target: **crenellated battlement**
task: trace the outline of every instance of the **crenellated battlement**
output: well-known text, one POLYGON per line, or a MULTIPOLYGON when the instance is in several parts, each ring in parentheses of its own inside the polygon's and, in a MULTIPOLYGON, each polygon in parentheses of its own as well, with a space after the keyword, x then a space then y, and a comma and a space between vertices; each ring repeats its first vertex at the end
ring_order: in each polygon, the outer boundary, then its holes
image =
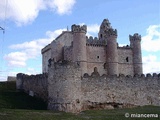
POLYGON ((110 28, 106 31, 106 35, 109 36, 118 36, 117 30, 112 28, 110 28))
POLYGON ((146 74, 135 74, 134 76, 121 74, 117 75, 110 75, 104 74, 100 76, 101 75, 93 72, 90 76, 88 73, 85 73, 83 77, 86 78, 97 78, 95 77, 102 78, 118 78, 131 79, 129 78, 134 79, 134 78, 145 79, 151 79, 158 78, 159 81, 160 79, 160 72, 159 74, 155 73, 151 74, 150 73, 146 74))
POLYGON ((103 109, 108 108, 108 107, 113 109, 115 107, 113 106, 107 106, 107 103, 113 103, 120 104, 116 107, 124 108, 122 107, 127 107, 127 103, 129 105, 138 106, 149 105, 153 105, 160 106, 160 74, 152 74, 143 75, 145 74, 131 76, 129 75, 126 76, 122 74, 118 76, 116 75, 108 76, 110 75, 105 75, 99 76, 99 74, 95 73, 91 74, 93 75, 84 74, 82 81, 82 85, 83 95, 83 100, 87 102, 84 106, 94 107, 98 107, 98 104, 97 106, 93 103, 99 103, 104 104, 103 109))
POLYGON ((140 35, 137 33, 136 33, 132 36, 133 35, 129 35, 130 42, 131 41, 140 40, 141 42, 141 35, 140 35))
POLYGON ((73 24, 71 27, 71 31, 74 32, 82 32, 86 33, 87 31, 87 26, 85 25, 81 25, 83 26, 73 24))
POLYGON ((122 46, 117 45, 118 47, 118 49, 131 49, 131 46, 128 45, 124 46, 120 47, 122 46))
POLYGON ((93 38, 92 36, 88 37, 90 38, 86 37, 86 42, 87 46, 105 46, 106 45, 106 41, 102 40, 104 41, 97 39, 99 38, 95 37, 93 38))

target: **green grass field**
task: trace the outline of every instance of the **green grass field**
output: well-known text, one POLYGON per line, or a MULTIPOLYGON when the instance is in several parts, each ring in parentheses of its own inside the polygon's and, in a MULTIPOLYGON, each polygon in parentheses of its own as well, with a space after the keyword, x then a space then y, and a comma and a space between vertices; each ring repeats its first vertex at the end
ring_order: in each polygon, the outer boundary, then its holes
POLYGON ((22 92, 16 91, 15 84, 15 82, 0 82, 0 120, 126 120, 145 120, 143 119, 150 120, 156 120, 160 119, 160 107, 154 106, 148 106, 132 108, 124 109, 104 110, 90 110, 84 111, 78 114, 67 113, 63 112, 59 112, 46 110, 47 106, 42 100, 34 97, 29 96, 26 94, 22 92), (159 114, 159 118, 133 118, 129 117, 127 118, 125 117, 125 113, 134 114, 159 114))

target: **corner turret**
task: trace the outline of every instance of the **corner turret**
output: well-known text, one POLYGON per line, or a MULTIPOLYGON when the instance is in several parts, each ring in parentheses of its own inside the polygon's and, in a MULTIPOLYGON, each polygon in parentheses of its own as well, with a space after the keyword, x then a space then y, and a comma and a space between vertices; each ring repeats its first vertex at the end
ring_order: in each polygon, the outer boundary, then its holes
POLYGON ((142 66, 142 61, 141 46, 141 35, 140 35, 137 33, 136 33, 132 36, 133 35, 129 35, 130 43, 131 49, 132 47, 133 55, 133 62, 134 70, 134 74, 142 74, 143 73, 142 66))
POLYGON ((86 37, 87 27, 86 25, 80 26, 81 25, 77 25, 73 24, 71 30, 72 28, 73 38, 73 62, 77 63, 80 66, 81 70, 82 73, 81 73, 83 77, 84 72, 85 73, 87 73, 87 63, 86 48, 86 37))

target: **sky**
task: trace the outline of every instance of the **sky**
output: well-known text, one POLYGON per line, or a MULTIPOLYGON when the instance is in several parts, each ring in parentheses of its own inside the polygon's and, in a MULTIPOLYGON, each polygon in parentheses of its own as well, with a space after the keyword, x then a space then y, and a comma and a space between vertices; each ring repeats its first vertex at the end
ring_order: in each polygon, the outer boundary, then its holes
POLYGON ((122 45, 130 44, 129 39, 129 35, 133 35, 134 33, 138 33, 142 36, 141 44, 142 50, 143 72, 146 73, 160 73, 160 0, 94 0, 93 1, 87 0, 0 0, 0 27, 4 28, 5 30, 0 29, 0 81, 7 80, 7 76, 16 76, 17 73, 36 74, 42 73, 42 60, 41 49, 48 44, 53 40, 60 34, 68 28, 70 30, 72 24, 87 24, 87 36, 91 36, 96 37, 98 36, 99 27, 102 21, 107 18, 110 22, 112 27, 118 31, 118 35, 117 42, 122 45))

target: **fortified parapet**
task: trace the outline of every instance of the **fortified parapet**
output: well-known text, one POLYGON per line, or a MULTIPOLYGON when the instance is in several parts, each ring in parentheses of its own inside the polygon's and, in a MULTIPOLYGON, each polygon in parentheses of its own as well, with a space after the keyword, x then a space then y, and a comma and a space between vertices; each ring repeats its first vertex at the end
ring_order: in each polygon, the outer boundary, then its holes
POLYGON ((100 40, 99 41, 97 37, 93 38, 92 36, 88 37, 90 38, 86 37, 87 41, 86 41, 88 46, 106 46, 106 41, 102 40, 104 41, 100 40))
POLYGON ((86 38, 87 26, 85 25, 82 26, 78 25, 74 25, 76 24, 72 25, 72 29, 71 27, 73 34, 73 62, 75 62, 81 67, 82 75, 85 73, 87 73, 87 63, 86 48, 86 38))
POLYGON ((116 41, 117 37, 117 30, 112 28, 110 28, 106 31, 107 39, 107 67, 108 73, 109 75, 113 75, 117 74, 117 75, 119 74, 118 69, 118 56, 117 43, 117 39, 116 41))
POLYGON ((132 47, 133 55, 133 60, 134 70, 134 74, 142 74, 143 73, 142 70, 143 72, 142 67, 142 62, 141 47, 141 35, 140 35, 137 33, 136 33, 132 36, 133 35, 129 35, 130 43, 131 49, 132 47))

